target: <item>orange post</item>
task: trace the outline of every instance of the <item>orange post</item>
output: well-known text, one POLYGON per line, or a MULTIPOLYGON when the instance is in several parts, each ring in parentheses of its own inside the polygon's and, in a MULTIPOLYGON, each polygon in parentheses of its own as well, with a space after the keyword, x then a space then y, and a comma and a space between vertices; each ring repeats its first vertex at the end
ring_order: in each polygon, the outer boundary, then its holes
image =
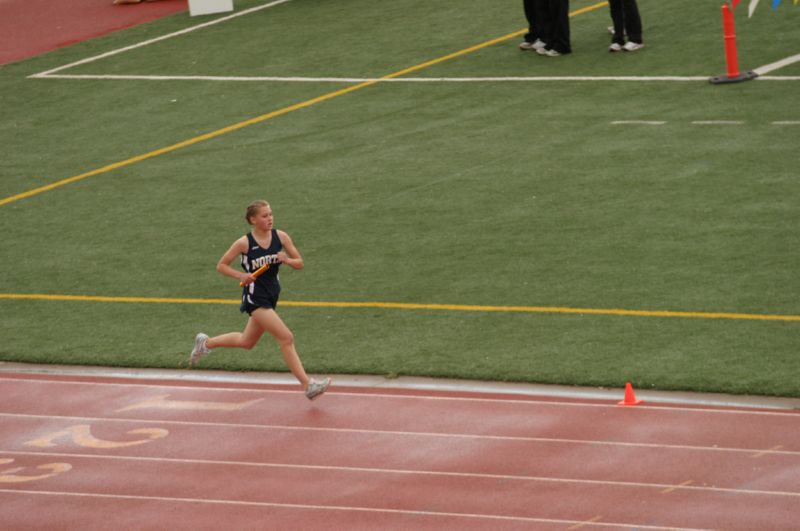
POLYGON ((722 8, 723 35, 725 48, 727 68, 727 75, 714 77, 710 78, 710 82, 714 84, 729 83, 739 82, 754 79, 758 75, 754 72, 750 71, 743 74, 739 69, 734 20, 734 15, 727 3, 723 3, 722 8))
POLYGON ((630 382, 626 383, 624 400, 619 402, 618 401, 618 405, 627 406, 642 404, 643 400, 637 400, 635 396, 633 388, 630 382))
POLYGON ((728 6, 726 2, 722 7, 723 33, 725 48, 727 68, 727 77, 734 78, 740 75, 738 61, 733 11, 728 6))

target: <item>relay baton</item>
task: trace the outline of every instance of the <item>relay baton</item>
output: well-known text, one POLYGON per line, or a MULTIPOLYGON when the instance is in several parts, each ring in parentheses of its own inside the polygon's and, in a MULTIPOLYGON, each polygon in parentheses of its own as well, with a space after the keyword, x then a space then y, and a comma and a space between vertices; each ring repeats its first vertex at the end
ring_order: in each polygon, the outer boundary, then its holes
MULTIPOLYGON (((269 269, 269 264, 264 264, 251 274, 252 276, 257 278, 269 269)), ((240 287, 244 287, 244 283, 240 281, 240 287)))

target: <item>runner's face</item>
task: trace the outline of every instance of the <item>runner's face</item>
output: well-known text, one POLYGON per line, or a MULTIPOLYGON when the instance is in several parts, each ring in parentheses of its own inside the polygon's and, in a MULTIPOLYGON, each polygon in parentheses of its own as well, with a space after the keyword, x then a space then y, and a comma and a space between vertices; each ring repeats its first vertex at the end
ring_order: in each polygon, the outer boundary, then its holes
POLYGON ((261 208, 258 212, 252 219, 254 226, 260 230, 265 231, 270 231, 273 227, 273 214, 270 206, 266 206, 261 208))

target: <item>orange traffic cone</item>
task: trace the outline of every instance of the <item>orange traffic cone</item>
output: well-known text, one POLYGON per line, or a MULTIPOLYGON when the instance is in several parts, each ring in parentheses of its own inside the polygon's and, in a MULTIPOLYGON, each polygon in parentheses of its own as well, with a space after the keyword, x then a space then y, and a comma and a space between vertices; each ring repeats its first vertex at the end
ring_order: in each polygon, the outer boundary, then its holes
POLYGON ((624 400, 619 402, 618 401, 618 405, 628 406, 629 405, 637 405, 642 403, 644 401, 636 399, 632 385, 628 382, 626 383, 624 400))

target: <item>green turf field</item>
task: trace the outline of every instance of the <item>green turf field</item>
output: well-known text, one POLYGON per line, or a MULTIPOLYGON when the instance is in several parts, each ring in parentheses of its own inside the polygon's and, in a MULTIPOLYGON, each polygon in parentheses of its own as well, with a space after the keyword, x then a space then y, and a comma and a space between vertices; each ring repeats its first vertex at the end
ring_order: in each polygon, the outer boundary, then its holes
MULTIPOLYGON (((243 209, 253 198, 270 200, 278 227, 289 232, 306 260, 304 271, 284 270, 281 314, 296 334, 298 350, 309 372, 433 376, 620 387, 628 380, 638 387, 800 396, 800 205, 800 62, 793 62, 745 85, 713 86, 703 79, 725 73, 719 0, 640 0, 647 48, 635 53, 608 54, 608 6, 589 1, 572 1, 572 56, 545 58, 516 49, 525 24, 519 0, 464 0, 458 3, 402 0, 378 7, 371 0, 293 1, 244 14, 264 1, 237 1, 234 19, 30 79, 35 75, 223 17, 191 18, 185 13, 0 68, 2 175, 0 182, 3 272, 0 282, 0 360, 147 367, 184 367, 195 334, 239 330, 245 322, 236 305, 240 289, 213 269, 227 247, 247 230, 243 209), (683 80, 609 80, 619 77, 674 76, 683 80)), ((761 5, 751 20, 737 9, 739 62, 746 71, 800 54, 800 7, 785 1, 776 12, 761 5)), ((254 351, 219 351, 201 363, 202 369, 285 370, 275 343, 266 337, 254 351)))

